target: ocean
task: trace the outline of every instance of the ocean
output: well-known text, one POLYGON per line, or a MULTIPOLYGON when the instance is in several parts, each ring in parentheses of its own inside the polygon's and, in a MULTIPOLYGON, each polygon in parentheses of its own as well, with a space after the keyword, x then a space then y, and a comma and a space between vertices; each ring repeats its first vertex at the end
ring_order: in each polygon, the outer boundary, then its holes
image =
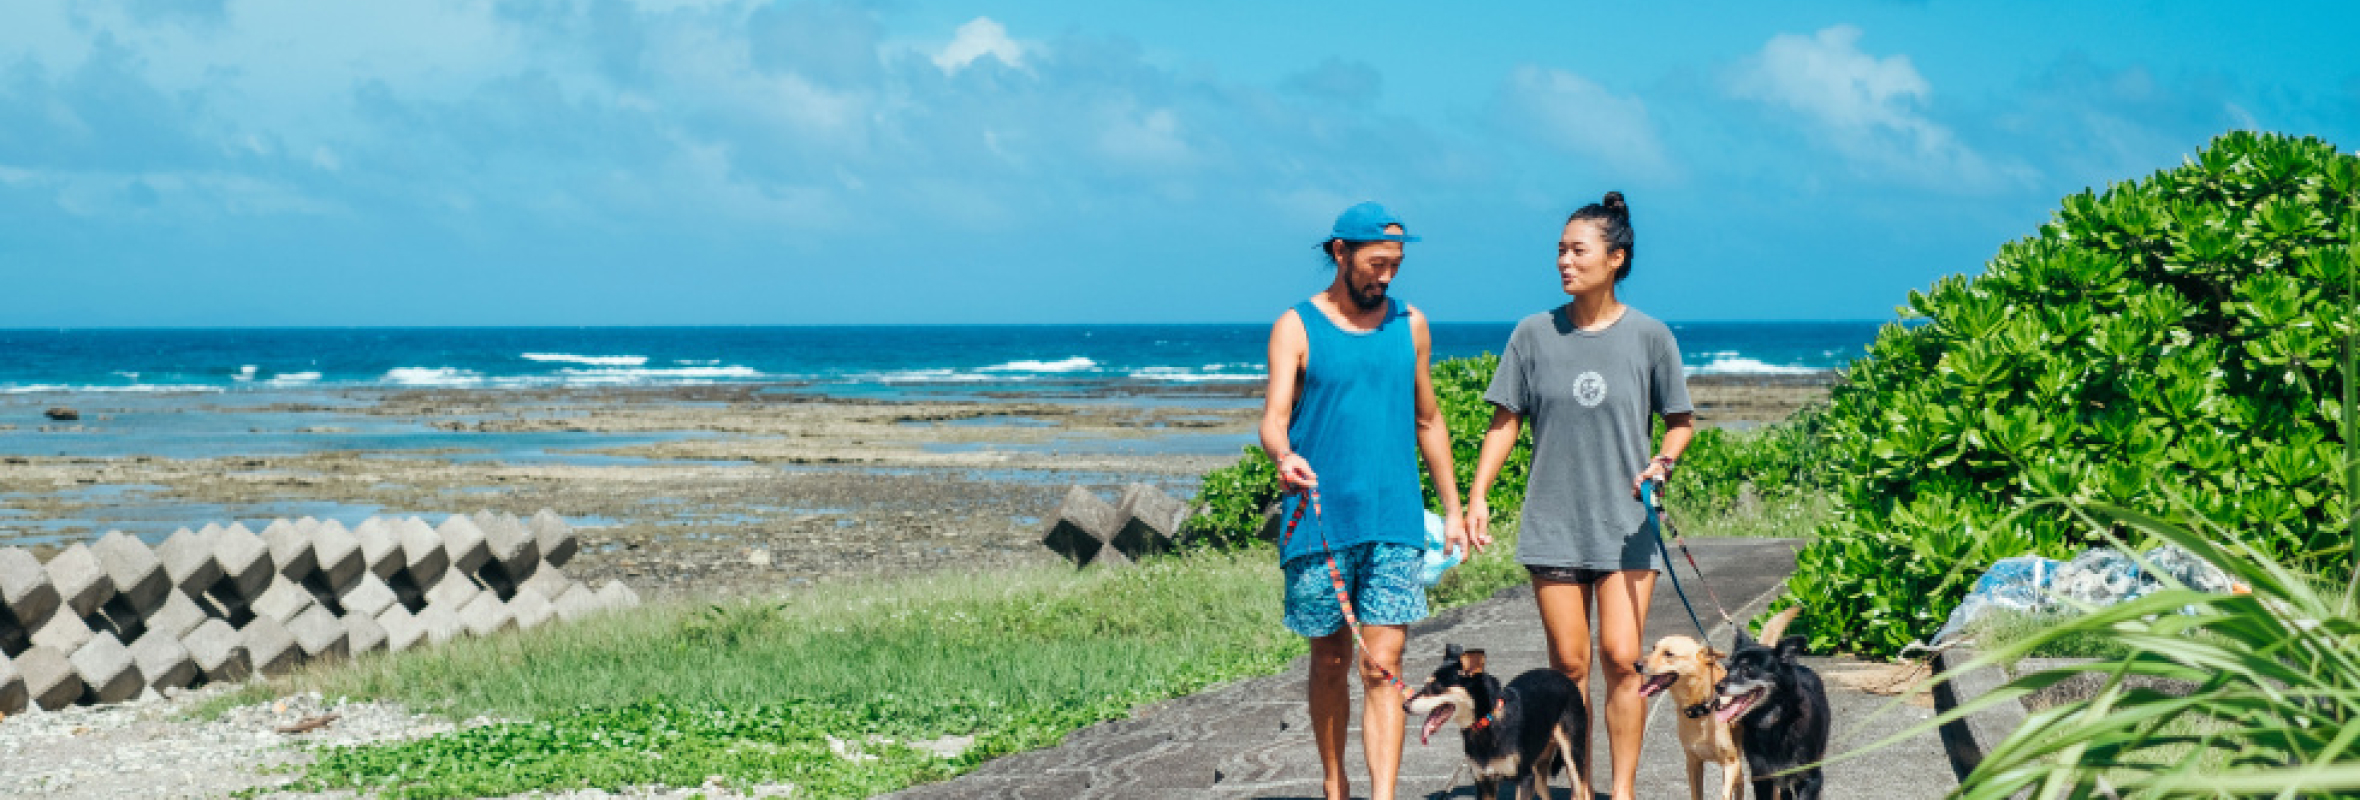
MULTIPOLYGON (((745 383, 785 384, 823 393, 873 396, 964 391, 1021 392, 1037 387, 1070 387, 1073 383, 1157 385, 1261 381, 1268 325, 1191 325, 456 328, 0 330, 0 395, 60 395, 86 393, 234 393, 353 387, 507 388, 745 383)), ((1690 375, 1806 374, 1832 372, 1862 354, 1881 323, 1839 320, 1834 322, 1673 322, 1690 375)), ((1500 351, 1513 323, 1436 323, 1432 329, 1437 359, 1500 351)))

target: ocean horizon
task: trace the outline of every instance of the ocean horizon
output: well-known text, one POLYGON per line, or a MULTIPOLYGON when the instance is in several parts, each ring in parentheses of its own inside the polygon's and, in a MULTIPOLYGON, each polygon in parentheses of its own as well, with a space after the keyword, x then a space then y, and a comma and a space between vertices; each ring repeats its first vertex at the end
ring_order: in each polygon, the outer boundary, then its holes
MULTIPOLYGON (((0 329, 0 393, 223 392, 305 388, 513 388, 777 383, 809 386, 814 390, 942 387, 1022 391, 1028 386, 1088 382, 1136 382, 1150 384, 1230 383, 1262 381, 1268 324, 920 325, 601 327, 136 328, 0 329)), ((1670 321, 1690 375, 1806 375, 1832 373, 1861 355, 1884 322, 1866 321, 1670 321)), ((1513 322, 1433 324, 1436 359, 1500 352, 1513 322)))

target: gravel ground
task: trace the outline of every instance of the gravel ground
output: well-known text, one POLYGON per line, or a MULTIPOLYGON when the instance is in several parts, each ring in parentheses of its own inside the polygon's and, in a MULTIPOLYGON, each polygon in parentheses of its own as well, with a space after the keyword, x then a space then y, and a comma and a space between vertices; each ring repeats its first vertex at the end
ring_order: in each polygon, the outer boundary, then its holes
POLYGON ((235 689, 225 685, 166 698, 152 694, 140 700, 107 706, 78 706, 54 712, 33 711, 0 721, 0 797, 120 798, 125 797, 177 798, 220 797, 242 790, 273 787, 294 779, 292 773, 274 768, 308 762, 307 746, 367 743, 422 736, 452 729, 454 723, 408 712, 398 704, 325 701, 315 693, 236 708, 213 721, 186 720, 187 712, 211 697, 235 689), (332 722, 305 733, 280 733, 278 729, 330 714, 337 715, 332 722))

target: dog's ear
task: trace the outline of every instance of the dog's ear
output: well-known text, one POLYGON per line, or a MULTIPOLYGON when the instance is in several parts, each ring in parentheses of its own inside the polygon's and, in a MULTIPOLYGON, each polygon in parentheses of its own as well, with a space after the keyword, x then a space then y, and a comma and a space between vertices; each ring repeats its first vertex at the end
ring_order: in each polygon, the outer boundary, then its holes
POLYGON ((1486 662, 1485 650, 1480 649, 1469 649, 1462 652, 1459 659, 1462 672, 1471 675, 1479 675, 1484 673, 1486 662))
POLYGON ((1464 650, 1459 644, 1447 644, 1445 654, 1445 662, 1456 662, 1461 660, 1464 650))
POLYGON ((1807 643, 1806 637, 1799 635, 1795 635, 1786 637, 1778 642, 1776 649, 1777 658, 1783 663, 1791 665, 1797 662, 1807 643))

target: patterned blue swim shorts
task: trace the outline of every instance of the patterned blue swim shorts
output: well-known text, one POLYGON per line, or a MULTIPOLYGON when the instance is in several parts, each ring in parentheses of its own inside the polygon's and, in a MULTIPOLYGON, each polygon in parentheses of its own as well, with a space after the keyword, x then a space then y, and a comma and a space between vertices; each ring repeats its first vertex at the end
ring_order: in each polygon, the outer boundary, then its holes
MULTIPOLYGON (((1423 557, 1421 548, 1391 543, 1360 543, 1335 552, 1335 559, 1362 625, 1406 625, 1423 619, 1429 614, 1423 584, 1418 580, 1423 557)), ((1345 626, 1325 554, 1315 552, 1298 556, 1284 563, 1285 587, 1284 625, 1292 632, 1314 638, 1333 634, 1345 626)))

